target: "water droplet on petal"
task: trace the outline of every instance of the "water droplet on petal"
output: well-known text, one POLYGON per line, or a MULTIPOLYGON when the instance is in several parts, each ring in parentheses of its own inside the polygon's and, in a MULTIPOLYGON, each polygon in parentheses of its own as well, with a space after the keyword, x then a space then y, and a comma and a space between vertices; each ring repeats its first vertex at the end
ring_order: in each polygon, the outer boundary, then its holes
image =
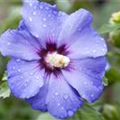
POLYGON ((58 103, 58 106, 60 106, 60 103, 58 103))
POLYGON ((34 10, 35 9, 38 7, 34 6, 34 10))
POLYGON ((94 97, 94 94, 91 94, 91 97, 94 97))
POLYGON ((31 71, 30 75, 33 76, 33 73, 31 71))
POLYGON ((49 10, 49 7, 46 7, 47 10, 49 10))
POLYGON ((18 72, 21 72, 20 68, 19 70, 18 68, 18 72))
POLYGON ((43 18, 43 21, 46 21, 46 18, 43 18))
POLYGON ((34 15, 38 14, 34 11, 33 14, 34 15))
POLYGON ((54 13, 56 16, 57 12, 58 11, 53 11, 53 15, 54 13))
POLYGON ((84 85, 88 84, 86 83, 88 82, 84 82, 84 85))
POLYGON ((57 97, 58 93, 58 92, 56 92, 55 94, 57 97))
POLYGON ((68 115, 69 117, 73 116, 74 112, 72 110, 68 110, 68 115))
POLYGON ((68 95, 64 95, 64 99, 67 100, 68 99, 68 95))
POLYGON ((21 79, 23 79, 23 76, 20 76, 21 79))
POLYGON ((32 22, 32 18, 30 17, 29 16, 29 21, 32 22))
POLYGON ((105 52, 105 49, 103 47, 102 52, 105 52))
POLYGON ((12 67, 13 70, 15 70, 15 67, 12 67))
POLYGON ((46 24, 43 24, 43 27, 46 27, 46 24))
POLYGON ((28 78, 26 81, 27 82, 29 82, 28 78))
POLYGON ((39 77, 37 76, 34 77, 37 79, 39 79, 39 77))
POLYGON ((51 17, 51 14, 49 14, 48 17, 51 17))
POLYGON ((16 63, 17 61, 18 63, 22 60, 20 59, 16 59, 16 63))
POLYGON ((32 7, 32 3, 29 3, 29 6, 32 7))
POLYGON ((25 87, 28 85, 24 84, 25 87))
POLYGON ((6 44, 11 45, 11 43, 9 42, 6 44))
POLYGON ((52 36, 54 37, 55 35, 53 32, 52 36))
POLYGON ((93 50, 93 53, 96 53, 96 50, 93 50))
POLYGON ((43 6, 41 4, 40 9, 43 9, 43 6))

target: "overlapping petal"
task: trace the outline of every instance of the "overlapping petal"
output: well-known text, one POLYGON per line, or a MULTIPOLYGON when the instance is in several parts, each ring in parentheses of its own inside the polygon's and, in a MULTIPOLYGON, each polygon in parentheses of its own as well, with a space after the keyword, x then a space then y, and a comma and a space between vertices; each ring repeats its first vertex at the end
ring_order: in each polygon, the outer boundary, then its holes
POLYGON ((24 2, 24 6, 22 12, 23 18, 25 21, 25 23, 30 32, 39 39, 39 41, 44 43, 46 41, 51 41, 49 42, 56 40, 57 37, 59 32, 60 32, 62 22, 66 19, 67 15, 65 13, 59 12, 57 10, 56 6, 53 6, 49 4, 43 2, 39 3, 38 1, 31 1, 27 2, 24 2))
POLYGON ((49 84, 47 99, 48 110, 50 113, 51 114, 56 117, 60 119, 69 117, 73 116, 73 115, 76 111, 82 104, 83 102, 82 100, 72 89, 62 77, 60 77, 56 78, 55 76, 51 76, 49 84))
POLYGON ((71 66, 72 66, 70 70, 69 71, 65 70, 62 71, 63 74, 65 78, 71 86, 72 86, 78 91, 82 98, 86 99, 89 103, 93 102, 99 98, 102 92, 104 87, 102 82, 102 78, 104 74, 106 63, 106 59, 103 57, 99 57, 94 59, 92 58, 91 58, 80 60, 74 60, 71 66))
POLYGON ((27 101, 27 102, 32 105, 33 109, 40 110, 44 112, 48 111, 47 110, 47 106, 46 99, 48 92, 49 79, 45 78, 47 79, 43 79, 45 80, 44 86, 39 90, 38 94, 35 95, 35 96, 25 100, 27 101))
POLYGON ((8 30, 1 36, 0 43, 0 49, 2 53, 4 56, 8 56, 12 57, 19 58, 27 60, 35 60, 40 59, 40 57, 37 53, 40 45, 38 44, 37 40, 33 37, 25 30, 8 30))
POLYGON ((62 26, 62 30, 61 31, 58 39, 59 41, 58 45, 64 44, 66 45, 70 54, 69 57, 73 59, 85 58, 90 57, 95 57, 104 56, 106 54, 107 50, 105 42, 100 36, 91 26, 92 19, 92 15, 88 11, 84 9, 81 9, 77 11, 69 16, 63 24, 62 26))
POLYGON ((48 110, 50 114, 51 114, 56 117, 56 118, 61 119, 69 117, 71 117, 82 104, 83 102, 81 98, 76 93, 68 84, 64 79, 65 78, 59 77, 58 78, 53 75, 52 74, 49 80, 49 84, 47 89, 47 95, 45 92, 46 90, 44 88, 40 90, 39 94, 32 98, 26 101, 28 101, 31 105, 32 103, 33 108, 38 109, 44 111, 42 110, 48 110), (44 99, 45 97, 46 99, 46 100, 44 99), (47 106, 47 109, 46 108, 47 106))
POLYGON ((84 9, 81 9, 79 10, 74 13, 73 13, 67 17, 67 18, 62 25, 62 28, 60 32, 59 36, 58 40, 59 38, 59 45, 66 43, 68 45, 69 45, 75 42, 75 40, 79 37, 80 37, 79 35, 82 30, 87 26, 90 25, 93 19, 92 16, 89 11, 88 11, 84 9))
POLYGON ((105 55, 107 51, 107 47, 104 39, 101 37, 100 36, 95 30, 92 30, 94 29, 88 26, 85 28, 83 29, 85 30, 82 30, 75 42, 69 46, 68 51, 70 51, 69 57, 73 59, 77 59, 81 58, 84 59, 82 58, 94 57, 94 58, 96 57, 103 56, 105 55))
POLYGON ((44 76, 44 71, 40 70, 39 65, 40 64, 36 61, 30 61, 32 62, 25 61, 18 59, 12 59, 8 64, 7 70, 8 76, 8 83, 11 90, 14 95, 20 98, 28 98, 32 97, 37 94, 39 90, 44 84, 43 78, 44 76))

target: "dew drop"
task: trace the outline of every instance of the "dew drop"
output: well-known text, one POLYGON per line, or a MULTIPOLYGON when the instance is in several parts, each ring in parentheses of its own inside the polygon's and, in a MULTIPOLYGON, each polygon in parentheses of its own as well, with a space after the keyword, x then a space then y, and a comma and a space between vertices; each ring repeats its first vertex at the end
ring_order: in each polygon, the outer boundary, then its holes
POLYGON ((48 16, 49 17, 51 17, 50 13, 48 16))
POLYGON ((82 96, 84 99, 86 95, 84 94, 82 94, 82 96))
POLYGON ((46 21, 46 18, 43 18, 43 21, 46 21))
POLYGON ((56 92, 55 94, 57 97, 58 93, 58 92, 56 92))
POLYGON ((29 21, 32 22, 32 18, 30 17, 29 16, 29 21))
POLYGON ((49 10, 49 7, 46 7, 46 10, 49 10))
POLYGON ((105 52, 105 49, 103 47, 102 52, 105 52))
POLYGON ((9 42, 6 44, 11 45, 11 43, 9 42))
POLYGON ((29 3, 29 6, 32 7, 32 3, 29 3))
POLYGON ((33 14, 34 15, 38 14, 34 11, 33 14))
POLYGON ((35 9, 38 7, 34 6, 34 10, 35 9))
POLYGON ((94 97, 94 94, 91 94, 91 97, 94 97))
POLYGON ((56 11, 52 11, 54 12, 52 13, 56 15, 58 13, 56 11))
POLYGON ((69 117, 73 116, 74 112, 72 110, 68 110, 68 115, 69 117))
POLYGON ((46 27, 46 24, 43 24, 43 27, 46 27))
POLYGON ((23 76, 20 76, 21 79, 23 79, 23 76))
POLYGON ((31 71, 30 75, 33 76, 33 73, 31 71))
POLYGON ((43 6, 40 6, 40 9, 43 9, 43 6))
POLYGON ((104 41, 103 37, 101 40, 104 41))
POLYGON ((60 106, 60 103, 58 103, 58 106, 60 106))
POLYGON ((16 59, 16 63, 17 61, 18 63, 22 60, 20 59, 16 59))
POLYGON ((93 50, 93 53, 96 53, 96 50, 93 50))
POLYGON ((84 82, 84 85, 88 84, 86 83, 88 82, 84 82))
POLYGON ((28 78, 26 81, 27 82, 29 82, 28 78))
POLYGON ((37 39, 39 36, 38 34, 34 34, 34 35, 37 39))
POLYGON ((67 100, 68 99, 68 95, 64 95, 64 99, 67 100))
POLYGON ((52 36, 54 37, 55 35, 53 32, 52 36))
POLYGON ((37 79, 39 79, 39 77, 37 76, 34 77, 37 79))
POLYGON ((105 49, 106 47, 106 45, 104 44, 105 49))
POLYGON ((20 68, 19 70, 18 68, 18 72, 21 72, 20 68))
POLYGON ((12 67, 13 70, 15 70, 15 67, 12 67))

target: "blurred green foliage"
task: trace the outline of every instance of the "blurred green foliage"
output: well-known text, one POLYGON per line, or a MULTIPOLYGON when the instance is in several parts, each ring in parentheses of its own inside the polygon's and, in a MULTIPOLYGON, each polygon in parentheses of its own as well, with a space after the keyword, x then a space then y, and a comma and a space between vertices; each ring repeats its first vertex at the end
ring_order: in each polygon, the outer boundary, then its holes
MULTIPOLYGON (((118 0, 41 0, 48 2, 52 4, 57 4, 59 10, 65 11, 69 14, 81 8, 85 8, 91 11, 94 17, 94 22, 93 24, 95 28, 99 30, 100 34, 106 39, 106 43, 108 44, 108 48, 109 50, 107 55, 108 61, 109 66, 106 72, 106 76, 103 81, 105 85, 109 85, 105 88, 105 90, 100 100, 98 101, 94 104, 90 105, 86 104, 82 106, 82 108, 71 118, 65 120, 120 120, 120 114, 119 116, 120 110, 120 57, 120 33, 116 31, 120 31, 120 24, 112 25, 109 23, 109 19, 112 13, 116 12, 116 11, 120 10, 120 1, 118 0), (114 34, 117 34, 117 42, 116 39, 116 35, 114 34)), ((0 54, 0 107, 0 120, 56 120, 55 118, 51 117, 48 113, 44 113, 44 114, 38 111, 33 110, 24 100, 19 100, 17 99, 13 96, 7 97, 10 95, 10 91, 7 86, 7 79, 5 75, 3 79, 3 77, 8 59, 9 58, 3 57, 0 54)), ((0 34, 1 34, 8 29, 16 29, 22 17, 20 14, 20 9, 21 11, 22 4, 21 0, 1 0, 0 3, 0 34)))

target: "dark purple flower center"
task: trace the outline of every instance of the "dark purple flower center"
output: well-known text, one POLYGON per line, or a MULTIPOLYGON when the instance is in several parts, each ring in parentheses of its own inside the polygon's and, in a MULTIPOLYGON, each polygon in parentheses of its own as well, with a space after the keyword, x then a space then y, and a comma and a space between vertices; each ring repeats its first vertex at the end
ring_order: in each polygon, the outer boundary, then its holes
POLYGON ((51 65, 46 62, 46 58, 48 54, 53 54, 51 53, 58 52, 56 53, 62 55, 67 56, 68 54, 68 52, 65 44, 64 44, 59 47, 57 47, 56 43, 46 43, 46 47, 45 48, 41 48, 41 51, 40 49, 39 54, 41 58, 39 62, 39 64, 41 69, 45 69, 45 73, 48 75, 50 75, 52 73, 56 76, 61 73, 61 69, 65 69, 69 66, 62 68, 53 66, 49 66, 51 65))

